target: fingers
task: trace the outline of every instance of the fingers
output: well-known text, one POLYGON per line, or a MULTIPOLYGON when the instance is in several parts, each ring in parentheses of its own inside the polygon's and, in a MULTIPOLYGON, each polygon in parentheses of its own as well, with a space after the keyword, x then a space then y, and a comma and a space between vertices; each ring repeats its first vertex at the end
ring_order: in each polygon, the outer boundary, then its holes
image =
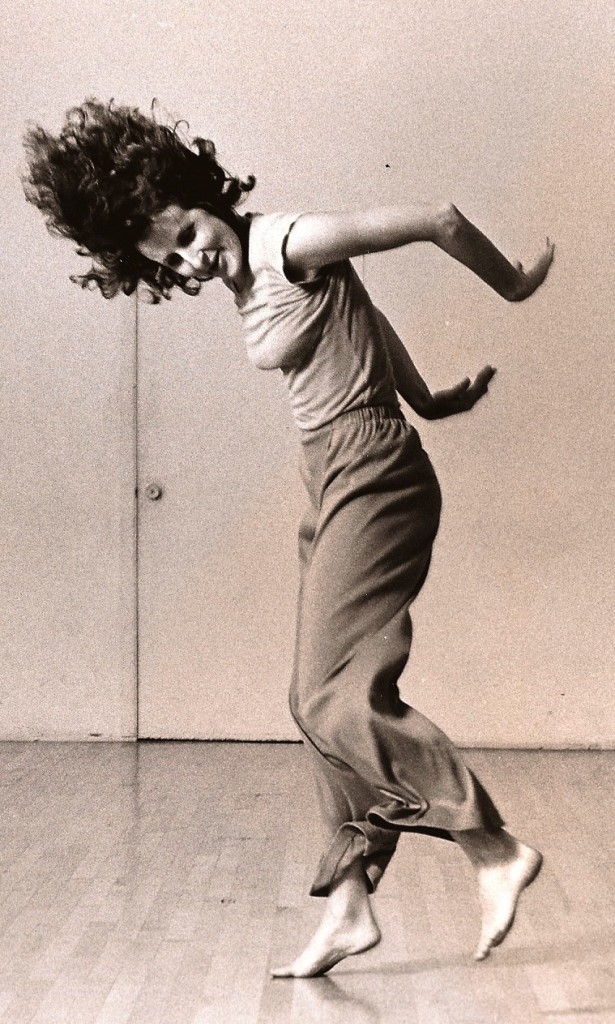
POLYGON ((426 418, 437 419, 471 410, 476 403, 488 390, 488 386, 496 371, 493 366, 485 366, 479 372, 473 381, 468 377, 464 378, 460 383, 448 389, 435 393, 431 400, 430 413, 426 418))
POLYGON ((554 258, 555 247, 548 237, 546 239, 546 246, 542 253, 538 256, 533 268, 528 272, 535 277, 535 286, 538 287, 546 277, 554 258))
POLYGON ((489 365, 487 365, 479 371, 476 378, 477 382, 479 380, 482 382, 489 383, 489 382, 497 372, 495 368, 489 365))
POLYGON ((480 395, 486 393, 489 384, 496 372, 495 368, 491 366, 485 366, 477 375, 474 382, 473 389, 477 391, 480 395))
POLYGON ((485 366, 477 375, 472 386, 467 390, 467 395, 471 402, 470 408, 483 396, 487 393, 489 384, 496 372, 495 368, 491 366, 485 366))
POLYGON ((537 262, 546 272, 550 267, 554 258, 554 245, 548 243, 547 247, 540 257, 537 262))
POLYGON ((509 297, 509 301, 516 302, 524 301, 536 291, 544 281, 548 274, 554 258, 555 246, 547 236, 545 246, 536 259, 531 262, 525 269, 519 261, 515 261, 513 265, 519 276, 518 286, 513 294, 509 297))

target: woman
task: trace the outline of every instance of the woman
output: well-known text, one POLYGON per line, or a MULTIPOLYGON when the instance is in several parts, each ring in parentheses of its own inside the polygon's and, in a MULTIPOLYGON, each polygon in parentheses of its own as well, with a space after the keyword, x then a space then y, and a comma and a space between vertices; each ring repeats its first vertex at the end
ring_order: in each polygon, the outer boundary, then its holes
POLYGON ((311 756, 329 842, 310 892, 327 898, 322 923, 305 950, 289 965, 273 971, 274 976, 311 976, 323 973, 345 957, 368 949, 381 938, 369 899, 393 853, 401 831, 419 831, 456 841, 475 867, 484 921, 475 957, 483 960, 510 930, 520 895, 539 873, 542 855, 506 832, 490 798, 442 731, 400 700, 397 683, 408 657, 412 637, 408 609, 426 578, 440 514, 440 489, 417 433, 400 412, 398 394, 422 417, 432 419, 467 411, 485 394, 495 370, 489 367, 449 389, 432 394, 390 324, 374 306, 349 262, 350 258, 428 240, 472 270, 508 302, 529 297, 546 277, 554 255, 550 241, 530 268, 509 262, 453 205, 382 207, 365 212, 241 215, 235 207, 255 183, 230 176, 217 162, 213 144, 199 138, 186 144, 177 132, 132 108, 90 100, 70 112, 57 138, 37 126, 28 132, 29 174, 24 182, 27 198, 42 210, 51 229, 72 238, 95 263, 78 283, 99 288, 105 297, 132 292, 142 281, 153 301, 169 297, 175 287, 196 295, 204 282, 218 277, 232 293, 245 329, 248 356, 258 367, 283 371, 302 443, 303 473, 309 500, 300 531, 301 582, 291 709, 311 756))

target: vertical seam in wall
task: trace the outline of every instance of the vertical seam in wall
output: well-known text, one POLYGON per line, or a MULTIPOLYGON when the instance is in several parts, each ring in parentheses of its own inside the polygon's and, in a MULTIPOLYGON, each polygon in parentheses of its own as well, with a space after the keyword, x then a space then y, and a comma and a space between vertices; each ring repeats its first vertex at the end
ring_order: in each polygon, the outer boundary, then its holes
POLYGON ((135 739, 138 740, 140 735, 139 704, 140 671, 139 660, 140 623, 139 608, 139 385, 139 304, 137 292, 135 289, 134 326, 134 344, 133 403, 134 481, 134 621, 135 625, 134 634, 134 674, 135 696, 135 739))

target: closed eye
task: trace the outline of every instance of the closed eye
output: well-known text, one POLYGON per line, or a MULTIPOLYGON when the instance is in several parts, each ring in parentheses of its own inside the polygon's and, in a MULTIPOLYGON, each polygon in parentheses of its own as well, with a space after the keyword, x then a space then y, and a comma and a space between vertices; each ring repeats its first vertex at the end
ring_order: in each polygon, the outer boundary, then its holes
MULTIPOLYGON (((176 238, 176 243, 179 248, 183 248, 191 244, 195 240, 196 234, 195 223, 191 222, 184 227, 178 234, 176 238)), ((169 253, 164 262, 170 269, 177 270, 184 262, 182 257, 177 252, 169 253)))
POLYGON ((196 235, 195 225, 192 222, 187 225, 179 232, 176 240, 179 247, 184 247, 190 244, 195 239, 196 235))

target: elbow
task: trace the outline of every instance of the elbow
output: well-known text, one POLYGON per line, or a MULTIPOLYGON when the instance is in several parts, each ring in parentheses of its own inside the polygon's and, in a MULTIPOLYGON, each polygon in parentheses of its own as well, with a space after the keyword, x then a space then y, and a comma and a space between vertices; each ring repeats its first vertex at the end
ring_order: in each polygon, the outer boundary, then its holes
POLYGON ((435 212, 434 223, 434 236, 433 240, 436 244, 440 245, 449 241, 454 238, 460 229, 464 219, 462 215, 455 205, 451 202, 446 202, 439 206, 435 212))

